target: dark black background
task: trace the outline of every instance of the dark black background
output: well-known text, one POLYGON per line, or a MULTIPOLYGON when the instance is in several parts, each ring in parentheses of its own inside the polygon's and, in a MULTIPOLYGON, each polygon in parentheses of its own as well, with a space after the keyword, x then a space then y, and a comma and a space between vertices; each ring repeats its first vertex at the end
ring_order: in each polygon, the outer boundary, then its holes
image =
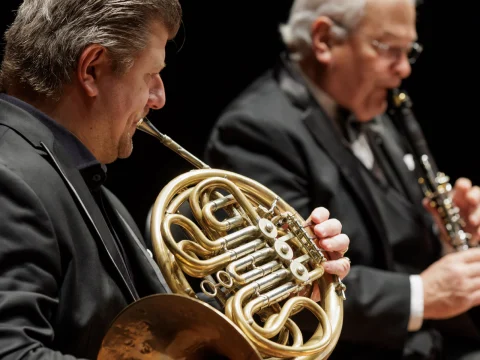
MULTIPOLYGON (((200 158, 207 137, 219 113, 232 98, 275 61, 277 53, 282 49, 277 29, 278 23, 286 19, 292 0, 246 0, 242 1, 226 0, 181 0, 183 8, 185 42, 181 51, 173 56, 170 52, 167 57, 167 67, 163 73, 168 102, 164 108, 151 114, 150 118, 158 128, 200 158)), ((480 184, 477 155, 477 133, 473 128, 476 117, 476 54, 475 15, 472 2, 458 1, 455 6, 436 0, 424 0, 418 9, 418 28, 419 40, 424 46, 424 52, 414 66, 412 76, 403 84, 413 100, 415 110, 439 167, 451 177, 452 182, 460 176, 466 176, 480 184)), ((131 157, 109 165, 107 185, 126 205, 142 228, 149 208, 162 188, 175 176, 192 168, 187 162, 146 134, 137 133, 134 138, 134 151, 131 157)), ((12 19, 21 0, 3 0, 1 4, 1 28, 2 34, 12 19)))

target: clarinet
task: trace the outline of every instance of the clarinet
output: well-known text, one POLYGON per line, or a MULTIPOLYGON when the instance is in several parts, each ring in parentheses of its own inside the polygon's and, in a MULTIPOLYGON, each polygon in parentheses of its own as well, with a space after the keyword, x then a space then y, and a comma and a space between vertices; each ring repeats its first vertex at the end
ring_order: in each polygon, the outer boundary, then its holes
POLYGON ((419 183, 425 196, 429 199, 431 206, 437 209, 447 233, 447 240, 455 251, 462 251, 471 248, 470 244, 471 234, 464 231, 465 221, 460 217, 459 210, 453 203, 451 194, 452 188, 449 177, 442 172, 438 171, 437 167, 429 149, 425 138, 412 110, 412 103, 410 98, 404 90, 394 89, 389 97, 390 107, 393 110, 391 114, 395 124, 406 140, 406 144, 415 160, 419 183))

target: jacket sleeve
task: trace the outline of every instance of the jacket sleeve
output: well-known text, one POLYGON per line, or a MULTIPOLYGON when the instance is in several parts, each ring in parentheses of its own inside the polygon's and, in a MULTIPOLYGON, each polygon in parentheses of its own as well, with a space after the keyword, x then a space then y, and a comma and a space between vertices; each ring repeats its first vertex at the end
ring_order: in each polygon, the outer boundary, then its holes
POLYGON ((29 186, 10 170, 0 163, 0 354, 0 358, 5 360, 22 359, 28 360, 41 359, 73 360, 74 357, 62 354, 49 348, 53 342, 55 335, 51 322, 58 304, 58 285, 61 281, 61 268, 58 244, 49 218, 39 199, 29 186))
MULTIPOLYGON (((255 179, 279 195, 304 217, 309 215, 316 205, 312 203, 308 170, 303 160, 304 155, 300 141, 295 139, 289 130, 271 126, 249 116, 232 111, 223 117, 213 131, 207 144, 204 156, 206 162, 215 167, 232 171, 255 179)), ((352 264, 351 271, 344 281, 347 286, 347 299, 344 304, 344 324, 341 336, 343 340, 389 348, 402 348, 408 334, 407 329, 410 311, 410 284, 408 275, 382 270, 376 268, 352 264)), ((356 239, 350 239, 352 243, 356 239)))

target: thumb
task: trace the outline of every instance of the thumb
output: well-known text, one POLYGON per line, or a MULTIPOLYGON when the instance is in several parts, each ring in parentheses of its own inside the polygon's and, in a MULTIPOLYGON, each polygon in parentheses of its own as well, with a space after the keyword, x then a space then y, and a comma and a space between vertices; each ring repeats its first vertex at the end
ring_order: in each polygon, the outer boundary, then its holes
POLYGON ((452 198, 457 207, 458 206, 462 208, 467 208, 469 204, 468 200, 467 199, 467 195, 471 188, 472 188, 472 184, 470 180, 465 178, 459 178, 455 183, 452 192, 452 198))

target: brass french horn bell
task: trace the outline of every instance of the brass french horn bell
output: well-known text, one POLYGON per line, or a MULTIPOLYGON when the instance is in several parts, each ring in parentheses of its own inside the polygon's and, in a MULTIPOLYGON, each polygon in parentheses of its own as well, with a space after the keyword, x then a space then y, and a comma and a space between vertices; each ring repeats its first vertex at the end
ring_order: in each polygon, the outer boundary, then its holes
POLYGON ((220 312, 202 301, 176 294, 158 294, 143 298, 131 304, 122 311, 113 322, 104 339, 97 360, 141 360, 147 359, 166 360, 262 360, 261 356, 248 339, 237 327, 233 322, 220 312))
POLYGON ((301 216, 279 196, 255 180, 226 170, 212 168, 168 137, 160 132, 146 118, 138 123, 137 128, 150 135, 192 164, 196 169, 178 175, 161 190, 152 209, 151 227, 154 258, 173 295, 156 295, 139 300, 124 310, 114 322, 104 339, 98 360, 113 359, 138 359, 199 360, 203 359, 258 360, 265 359, 314 360, 327 359, 337 344, 343 324, 343 301, 345 297, 345 286, 337 276, 325 273, 322 263, 329 258, 316 244, 314 235, 301 216), (315 333, 307 335, 295 321, 295 315, 302 311, 307 312, 316 324, 315 333), (222 312, 200 300, 199 293, 217 302, 222 312), (315 302, 311 297, 315 288, 319 290, 321 301, 315 302), (174 227, 183 231, 178 238, 174 231, 174 227))

